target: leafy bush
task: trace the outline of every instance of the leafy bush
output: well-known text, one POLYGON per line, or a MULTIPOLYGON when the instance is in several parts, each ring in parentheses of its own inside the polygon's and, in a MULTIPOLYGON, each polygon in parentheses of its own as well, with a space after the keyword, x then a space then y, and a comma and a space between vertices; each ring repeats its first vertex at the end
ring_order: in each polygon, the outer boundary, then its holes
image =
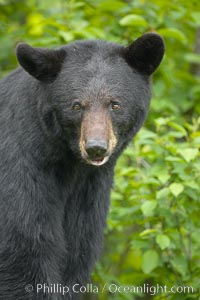
MULTIPOLYGON (((199 191, 200 181, 200 154, 198 148, 200 144, 200 119, 194 120, 192 124, 186 123, 182 126, 173 118, 159 118, 154 121, 156 129, 152 131, 147 129, 142 129, 135 139, 134 144, 127 149, 117 165, 114 189, 112 195, 112 204, 108 222, 107 237, 105 252, 102 262, 103 266, 98 266, 95 281, 102 284, 106 281, 111 284, 114 280, 118 285, 126 284, 140 286, 146 282, 154 286, 158 285, 170 287, 175 286, 191 286, 197 291, 199 283, 199 264, 200 260, 199 253, 200 246, 199 233, 199 215, 200 195, 199 191)), ((122 295, 115 299, 134 299, 132 294, 122 295)), ((168 295, 164 296, 157 295, 154 299, 168 299, 168 295)), ((181 299, 192 299, 191 295, 181 295, 181 299)), ((180 294, 169 297, 171 299, 180 299, 180 294)))

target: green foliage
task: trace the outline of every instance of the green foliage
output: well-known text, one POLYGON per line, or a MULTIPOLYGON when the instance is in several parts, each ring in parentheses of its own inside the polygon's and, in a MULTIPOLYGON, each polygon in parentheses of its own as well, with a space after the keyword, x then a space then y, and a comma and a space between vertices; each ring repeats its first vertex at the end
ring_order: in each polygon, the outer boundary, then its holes
MULTIPOLYGON (((108 221, 107 240, 103 265, 106 273, 115 274, 115 278, 109 277, 119 284, 128 284, 141 285, 141 282, 151 282, 152 286, 157 284, 170 287, 174 285, 192 286, 197 289, 199 284, 199 263, 200 259, 199 252, 200 248, 199 233, 200 182, 200 154, 198 149, 200 144, 200 118, 194 119, 191 124, 186 122, 182 125, 176 122, 175 116, 167 118, 159 118, 154 120, 155 126, 154 132, 143 128, 134 140, 134 144, 127 148, 117 165, 114 189, 112 195, 112 204, 108 221)), ((104 282, 105 275, 101 268, 101 272, 97 272, 95 280, 104 282)), ((154 299, 168 299, 168 295, 156 295, 154 299)), ((181 295, 181 299, 190 299, 191 295, 181 295)), ((172 297, 169 299, 176 299, 176 296, 172 297)), ((131 294, 128 299, 133 299, 131 294)), ((122 296, 116 299, 124 299, 122 296)))
MULTIPOLYGON (((150 31, 156 31, 164 37, 166 45, 166 52, 164 60, 161 66, 154 76, 153 97, 149 116, 144 128, 139 133, 132 144, 126 150, 117 165, 105 243, 104 254, 97 266, 93 278, 99 286, 114 283, 118 285, 141 286, 146 283, 156 286, 191 286, 199 289, 200 265, 199 213, 200 203, 200 109, 199 101, 200 97, 200 78, 191 71, 194 64, 200 69, 200 55, 194 52, 196 32, 200 26, 200 1, 136 0, 95 0, 79 1, 71 0, 67 1, 39 0, 20 1, 12 0, 0 0, 0 72, 2 77, 17 65, 14 50, 17 42, 24 41, 36 46, 55 47, 72 41, 76 39, 103 39, 117 42, 126 45, 145 32, 150 31)), ((106 290, 96 298, 88 294, 87 299, 124 299, 147 299, 143 293, 121 293, 111 294, 106 290)), ((157 293, 151 297, 156 300, 197 299, 197 294, 189 293, 157 293)))

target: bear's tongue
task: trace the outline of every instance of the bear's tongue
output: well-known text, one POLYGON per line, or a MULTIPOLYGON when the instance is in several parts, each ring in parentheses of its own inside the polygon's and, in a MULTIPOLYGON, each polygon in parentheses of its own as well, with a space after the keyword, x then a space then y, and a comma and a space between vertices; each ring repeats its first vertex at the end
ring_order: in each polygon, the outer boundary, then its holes
POLYGON ((92 161, 98 162, 102 162, 104 158, 105 157, 99 157, 101 158, 96 158, 92 161))
POLYGON ((92 160, 90 160, 90 164, 97 166, 100 166, 106 163, 107 162, 109 157, 107 155, 106 157, 102 157, 96 158, 92 160))

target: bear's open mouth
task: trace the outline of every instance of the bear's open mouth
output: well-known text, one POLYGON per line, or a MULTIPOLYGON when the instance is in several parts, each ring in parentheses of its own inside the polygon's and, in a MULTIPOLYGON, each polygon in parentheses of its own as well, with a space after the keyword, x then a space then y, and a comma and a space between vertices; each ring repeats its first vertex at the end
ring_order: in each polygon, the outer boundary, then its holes
POLYGON ((90 160, 92 159, 87 159, 87 161, 88 163, 93 165, 96 166, 100 166, 104 164, 108 161, 109 157, 110 156, 107 156, 103 157, 97 158, 90 160))

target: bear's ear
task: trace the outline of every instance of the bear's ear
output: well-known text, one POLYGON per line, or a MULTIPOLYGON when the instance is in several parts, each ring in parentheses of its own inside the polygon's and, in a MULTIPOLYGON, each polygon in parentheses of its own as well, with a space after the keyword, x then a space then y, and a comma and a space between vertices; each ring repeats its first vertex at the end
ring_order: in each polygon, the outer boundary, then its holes
POLYGON ((165 49, 164 42, 160 35, 159 35, 155 33, 147 33, 142 36, 133 42, 132 44, 125 48, 125 57, 128 64, 135 68, 140 72, 147 75, 151 75, 156 69, 159 65, 163 57, 165 49))
POLYGON ((16 49, 16 53, 18 61, 25 71, 26 71, 31 75, 37 79, 44 82, 49 83, 53 82, 61 69, 61 67, 66 55, 66 53, 64 49, 56 50, 51 50, 40 48, 34 48, 26 44, 22 43, 18 44, 18 45, 16 49))

